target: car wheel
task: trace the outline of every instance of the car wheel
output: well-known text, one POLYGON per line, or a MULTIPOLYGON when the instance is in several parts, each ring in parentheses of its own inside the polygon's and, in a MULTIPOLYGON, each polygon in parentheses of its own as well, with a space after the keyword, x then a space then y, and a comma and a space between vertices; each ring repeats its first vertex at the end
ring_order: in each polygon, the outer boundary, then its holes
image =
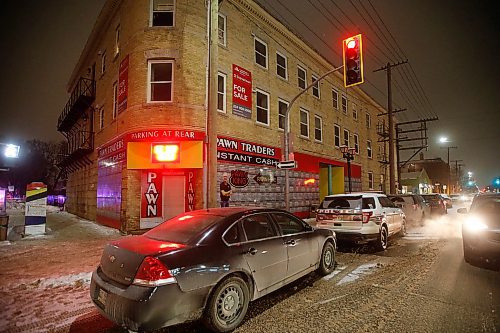
POLYGON ((248 308, 250 295, 249 288, 245 281, 239 277, 235 276, 231 276, 220 283, 212 293, 205 310, 205 316, 204 321, 206 326, 211 330, 217 332, 228 332, 233 330, 240 325, 244 318, 248 308))
POLYGON ((386 227, 384 226, 383 225, 380 229, 377 244, 377 248, 382 251, 387 249, 388 243, 388 232, 386 227))
POLYGON ((324 245, 320 259, 320 263, 319 265, 318 272, 322 275, 327 275, 331 273, 334 269, 335 267, 335 251, 334 247, 332 243, 328 241, 324 245))
POLYGON ((399 233, 400 236, 402 237, 406 236, 407 231, 406 228, 406 219, 403 219, 401 229, 399 233))

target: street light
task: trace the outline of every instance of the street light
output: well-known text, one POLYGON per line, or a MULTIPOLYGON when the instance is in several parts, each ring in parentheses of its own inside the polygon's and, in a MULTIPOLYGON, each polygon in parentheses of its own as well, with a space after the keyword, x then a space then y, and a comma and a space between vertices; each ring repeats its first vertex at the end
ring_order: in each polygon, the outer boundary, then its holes
POLYGON ((349 193, 353 192, 352 191, 351 180, 351 172, 350 161, 355 159, 354 158, 354 157, 356 150, 354 147, 351 148, 347 146, 343 145, 339 147, 341 152, 342 152, 343 156, 347 161, 348 173, 348 183, 349 193))
POLYGON ((444 143, 449 142, 447 137, 440 137, 439 140, 440 143, 444 143))
POLYGON ((4 151, 3 149, 4 155, 5 157, 10 158, 18 158, 19 156, 19 154, 20 146, 12 144, 1 144, 5 146, 4 151))

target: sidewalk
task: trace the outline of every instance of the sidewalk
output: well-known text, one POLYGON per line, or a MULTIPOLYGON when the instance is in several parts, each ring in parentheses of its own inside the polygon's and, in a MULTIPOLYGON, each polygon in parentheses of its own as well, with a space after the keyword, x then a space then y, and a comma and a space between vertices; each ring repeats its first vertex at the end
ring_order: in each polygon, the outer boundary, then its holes
POLYGON ((100 316, 94 308, 89 296, 89 286, 91 273, 99 263, 103 247, 108 241, 122 237, 118 231, 78 217, 50 206, 47 213, 46 235, 20 237, 17 226, 23 224, 24 214, 23 206, 8 210, 9 217, 9 228, 8 241, 0 242, 0 332, 109 332, 114 325, 100 316))

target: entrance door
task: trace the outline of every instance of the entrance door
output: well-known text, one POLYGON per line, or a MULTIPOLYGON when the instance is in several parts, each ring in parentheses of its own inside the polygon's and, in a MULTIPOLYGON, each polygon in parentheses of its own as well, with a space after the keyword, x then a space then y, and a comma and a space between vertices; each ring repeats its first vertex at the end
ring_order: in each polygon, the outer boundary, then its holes
POLYGON ((179 176, 163 176, 163 204, 163 217, 165 221, 177 215, 185 212, 185 176, 179 176))

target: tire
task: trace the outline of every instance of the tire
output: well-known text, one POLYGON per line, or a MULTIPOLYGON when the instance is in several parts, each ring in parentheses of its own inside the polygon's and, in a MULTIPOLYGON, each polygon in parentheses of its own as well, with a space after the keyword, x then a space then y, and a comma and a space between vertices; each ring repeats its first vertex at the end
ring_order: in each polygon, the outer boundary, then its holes
POLYGON ((331 273, 335 268, 335 249, 333 245, 330 241, 327 241, 323 247, 318 270, 319 274, 323 275, 327 275, 331 273))
POLYGON ((400 232, 399 231, 399 236, 402 237, 406 236, 407 232, 406 227, 406 219, 403 219, 403 220, 400 232))
POLYGON ((380 229, 378 238, 377 243, 377 249, 381 251, 383 251, 387 249, 388 243, 388 231, 386 226, 382 226, 380 229))
POLYGON ((241 324, 246 314, 250 299, 250 295, 249 288, 245 281, 239 277, 235 276, 231 276, 222 281, 213 291, 205 308, 204 323, 207 328, 215 332, 228 332, 233 330, 241 324))

